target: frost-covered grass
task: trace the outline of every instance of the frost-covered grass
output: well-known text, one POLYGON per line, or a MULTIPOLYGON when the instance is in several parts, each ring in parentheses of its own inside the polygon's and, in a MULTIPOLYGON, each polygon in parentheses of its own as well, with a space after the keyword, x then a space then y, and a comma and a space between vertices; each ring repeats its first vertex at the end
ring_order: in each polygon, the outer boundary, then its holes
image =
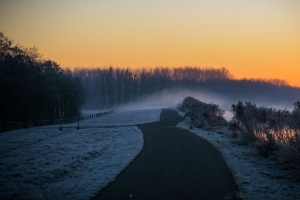
MULTIPOLYGON (((238 138, 233 138, 232 133, 225 129, 189 129, 191 122, 189 118, 177 124, 178 127, 186 129, 207 140, 219 150, 222 154, 232 172, 240 191, 240 195, 244 200, 263 199, 284 200, 282 199, 296 200, 300 199, 300 187, 299 183, 294 182, 289 171, 280 169, 280 165, 270 158, 267 159, 259 156, 256 151, 254 146, 241 144, 241 140, 238 138)), ((177 111, 183 116, 183 112, 177 111)))
POLYGON ((151 122, 155 119, 155 121, 158 121, 160 115, 161 109, 155 108, 146 108, 144 109, 140 109, 130 110, 130 112, 127 110, 123 110, 115 111, 112 114, 98 118, 94 118, 86 121, 80 122, 80 127, 84 128, 93 126, 96 127, 105 127, 126 126, 135 125, 137 124, 151 122))
POLYGON ((141 131, 134 124, 148 123, 159 120, 161 109, 141 109, 139 110, 128 110, 118 111, 112 114, 80 122, 80 129, 76 130, 76 123, 63 126, 63 131, 59 131, 57 126, 48 126, 19 130, 0 134, 0 199, 12 198, 17 199, 89 199, 110 182, 133 160, 143 147, 143 137, 141 131))
MULTIPOLYGON (((19 199, 89 199, 110 182, 133 160, 143 147, 143 135, 135 125, 159 120, 160 109, 141 109, 139 110, 130 110, 117 111, 110 115, 79 122, 81 129, 75 130, 78 123, 63 125, 63 131, 58 131, 58 126, 48 126, 14 131, 0 134, 0 199, 12 198, 19 199)), ((254 146, 241 145, 241 139, 233 138, 231 133, 225 129, 189 129, 191 122, 187 119, 177 125, 177 126, 188 130, 207 140, 219 149, 231 170, 240 190, 240 194, 243 199, 289 199, 293 200, 300 199, 300 190, 299 183, 291 182, 289 171, 281 170, 276 164, 276 160, 268 159, 258 156, 254 146)))

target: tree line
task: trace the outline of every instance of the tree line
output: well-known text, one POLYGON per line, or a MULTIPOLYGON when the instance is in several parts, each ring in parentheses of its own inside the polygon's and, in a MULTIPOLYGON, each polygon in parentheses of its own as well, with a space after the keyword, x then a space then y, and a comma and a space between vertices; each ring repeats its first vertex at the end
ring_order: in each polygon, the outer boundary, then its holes
POLYGON ((111 67, 95 68, 78 68, 74 69, 74 73, 79 77, 80 77, 87 92, 87 101, 85 105, 87 107, 91 107, 106 108, 126 104, 155 93, 161 92, 166 89, 177 87, 196 87, 196 83, 203 82, 213 79, 217 79, 220 80, 233 78, 231 74, 227 69, 223 68, 217 69, 211 68, 189 67, 191 66, 170 68, 168 67, 142 68, 135 69, 125 68, 117 68, 110 66, 111 67))
POLYGON ((28 120, 50 120, 69 117, 78 115, 84 102, 84 92, 80 78, 70 70, 61 68, 56 62, 51 60, 42 58, 42 56, 35 47, 29 48, 25 48, 18 44, 14 44, 13 40, 6 36, 0 31, 0 92, 1 96, 0 101, 0 121, 16 121, 18 122, 28 120))
POLYGON ((184 67, 175 67, 171 68, 167 67, 142 68, 136 69, 126 68, 122 68, 110 66, 111 67, 93 68, 77 68, 73 71, 80 77, 87 92, 87 101, 85 105, 86 108, 108 108, 129 103, 156 93, 160 93, 165 90, 177 88, 178 90, 187 89, 193 92, 202 91, 207 91, 221 95, 226 99, 231 102, 250 99, 268 102, 291 104, 300 98, 300 88, 292 87, 284 80, 274 79, 267 80, 263 79, 242 79, 240 80, 234 79, 232 74, 225 68, 206 68, 186 66, 184 67))
MULTIPOLYGON (((13 40, 7 37, 1 31, 0 36, 0 92, 1 96, 0 101, 0 121, 13 121, 53 119, 72 117, 78 115, 82 107, 89 109, 105 109, 127 104, 170 89, 186 90, 187 89, 192 92, 203 91, 207 91, 218 94, 229 100, 230 102, 243 101, 250 99, 257 102, 257 99, 265 99, 268 101, 292 103, 300 98, 300 88, 291 87, 283 80, 244 79, 238 80, 234 78, 230 71, 225 68, 207 68, 191 66, 176 67, 128 68, 113 67, 83 68, 68 69, 60 67, 58 63, 48 59, 44 59, 35 47, 29 48, 24 48, 18 44, 14 44, 13 40)), ((153 104, 157 100, 153 97, 153 104)))

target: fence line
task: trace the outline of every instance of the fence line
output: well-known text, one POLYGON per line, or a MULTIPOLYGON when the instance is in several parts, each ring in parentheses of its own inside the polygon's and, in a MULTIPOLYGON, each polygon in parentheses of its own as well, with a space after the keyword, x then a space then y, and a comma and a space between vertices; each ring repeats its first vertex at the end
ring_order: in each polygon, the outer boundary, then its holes
POLYGON ((45 126, 50 125, 69 124, 74 123, 80 121, 89 119, 106 115, 113 113, 113 110, 109 110, 111 111, 108 111, 97 113, 87 115, 83 115, 76 117, 60 119, 46 120, 32 120, 16 122, 10 121, 1 121, 0 124, 0 133, 14 130, 32 127, 45 126))

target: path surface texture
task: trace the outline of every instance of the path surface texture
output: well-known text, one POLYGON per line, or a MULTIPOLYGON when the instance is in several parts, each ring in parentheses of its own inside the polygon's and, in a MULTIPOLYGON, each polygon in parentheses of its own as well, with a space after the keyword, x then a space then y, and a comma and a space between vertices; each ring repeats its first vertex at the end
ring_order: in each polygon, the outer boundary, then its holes
POLYGON ((184 119, 178 115, 176 111, 169 109, 164 109, 161 114, 159 122, 151 123, 138 126, 143 133, 144 137, 144 148, 128 167, 119 174, 114 182, 110 183, 107 187, 100 191, 94 199, 99 199, 103 200, 110 199, 133 199, 142 200, 146 199, 153 200, 177 200, 191 199, 206 200, 239 199, 236 194, 238 193, 238 188, 234 180, 230 171, 221 155, 211 144, 195 135, 185 130, 175 127, 176 123, 184 119))

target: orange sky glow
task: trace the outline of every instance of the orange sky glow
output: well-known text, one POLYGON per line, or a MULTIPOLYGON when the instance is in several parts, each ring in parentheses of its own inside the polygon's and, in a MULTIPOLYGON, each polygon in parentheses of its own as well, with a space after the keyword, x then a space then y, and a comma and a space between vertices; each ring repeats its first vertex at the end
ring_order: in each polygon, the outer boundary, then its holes
POLYGON ((185 66, 185 65, 217 68, 225 67, 237 78, 251 78, 284 79, 294 86, 300 86, 300 0, 294 0, 209 0, 205 1, 195 0, 188 1, 182 0, 153 0, 149 1, 131 0, 89 0, 85 1, 75 0, 54 0, 50 1, 30 0, 23 1, 11 0, 0 0, 0 30, 7 36, 26 47, 36 46, 44 57, 55 61, 63 67, 100 67, 109 65, 123 67, 185 66))

